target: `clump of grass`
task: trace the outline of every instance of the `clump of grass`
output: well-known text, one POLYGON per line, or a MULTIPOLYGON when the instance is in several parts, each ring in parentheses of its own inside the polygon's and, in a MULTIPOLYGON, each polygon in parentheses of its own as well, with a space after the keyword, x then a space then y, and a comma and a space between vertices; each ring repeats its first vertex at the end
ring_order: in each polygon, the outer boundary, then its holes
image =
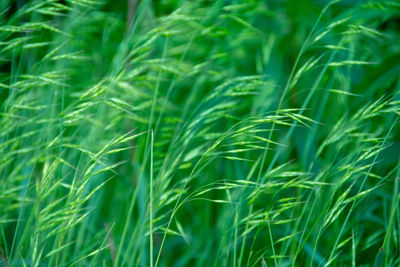
POLYGON ((242 1, 99 1, 95 0, 7 1, 0 2, 0 100, 0 260, 3 266, 334 266, 396 266, 400 264, 399 159, 399 26, 400 5, 394 1, 361 2, 331 1, 323 5, 317 1, 276 2, 242 1))

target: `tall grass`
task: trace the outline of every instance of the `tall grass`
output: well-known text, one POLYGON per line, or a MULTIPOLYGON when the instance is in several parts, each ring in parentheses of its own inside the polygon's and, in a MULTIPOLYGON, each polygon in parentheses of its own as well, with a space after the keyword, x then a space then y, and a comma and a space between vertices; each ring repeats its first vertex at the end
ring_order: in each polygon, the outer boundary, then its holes
POLYGON ((400 262, 400 133, 399 129, 400 103, 400 4, 396 1, 222 1, 129 0, 124 1, 75 0, 3 0, 0 4, 0 100, 0 266, 352 266, 398 266, 400 262))

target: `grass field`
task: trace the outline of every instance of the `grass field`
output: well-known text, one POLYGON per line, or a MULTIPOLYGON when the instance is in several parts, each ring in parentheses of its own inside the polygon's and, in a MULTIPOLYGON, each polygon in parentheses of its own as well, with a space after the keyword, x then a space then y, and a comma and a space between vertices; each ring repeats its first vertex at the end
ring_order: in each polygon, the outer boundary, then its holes
POLYGON ((182 1, 178 0, 0 0, 0 266, 337 266, 400 266, 400 5, 399 1, 253 0, 182 1))

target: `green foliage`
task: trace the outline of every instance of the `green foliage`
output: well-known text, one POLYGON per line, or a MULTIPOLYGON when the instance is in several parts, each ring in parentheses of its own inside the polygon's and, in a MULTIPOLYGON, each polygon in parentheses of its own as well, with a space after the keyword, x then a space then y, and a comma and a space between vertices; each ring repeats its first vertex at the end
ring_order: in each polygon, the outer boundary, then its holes
POLYGON ((396 1, 253 1, 217 1, 138 0, 116 1, 84 0, 2 0, 0 7, 0 266, 391 266, 400 265, 400 183, 400 80, 400 4, 396 1))

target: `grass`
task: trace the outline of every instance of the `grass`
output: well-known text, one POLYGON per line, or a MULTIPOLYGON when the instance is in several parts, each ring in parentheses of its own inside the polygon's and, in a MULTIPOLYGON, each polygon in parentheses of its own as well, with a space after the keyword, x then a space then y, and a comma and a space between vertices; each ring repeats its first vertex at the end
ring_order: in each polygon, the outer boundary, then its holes
POLYGON ((5 0, 0 3, 0 266, 365 266, 398 266, 400 262, 400 184, 400 80, 400 4, 396 1, 252 1, 186 1, 170 0, 152 1, 48 0, 5 0))

